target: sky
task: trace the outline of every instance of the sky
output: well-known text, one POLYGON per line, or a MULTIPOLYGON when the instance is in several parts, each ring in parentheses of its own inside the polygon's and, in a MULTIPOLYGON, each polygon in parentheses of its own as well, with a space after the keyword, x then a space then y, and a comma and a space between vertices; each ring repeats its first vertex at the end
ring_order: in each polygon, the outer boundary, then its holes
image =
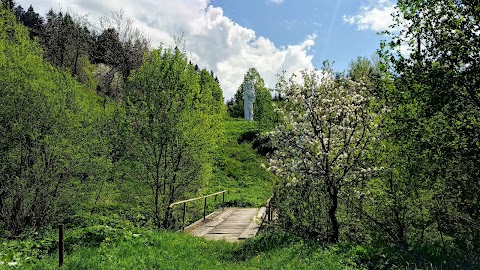
POLYGON ((153 47, 166 46, 175 46, 175 37, 182 37, 188 57, 202 68, 212 70, 218 77, 226 99, 230 99, 237 90, 249 68, 256 68, 269 87, 274 88, 277 80, 277 75, 285 71, 287 76, 305 69, 321 68, 325 59, 332 63, 335 71, 343 71, 348 68, 349 62, 360 56, 370 58, 379 47, 380 41, 384 38, 376 33, 387 29, 392 22, 390 14, 394 11, 395 4, 394 0, 134 0, 16 0, 26 10, 31 4, 35 11, 45 16, 49 9, 67 11, 80 15, 88 15, 88 20, 95 25, 100 17, 121 11, 132 20, 135 26, 145 33, 151 40, 153 47))

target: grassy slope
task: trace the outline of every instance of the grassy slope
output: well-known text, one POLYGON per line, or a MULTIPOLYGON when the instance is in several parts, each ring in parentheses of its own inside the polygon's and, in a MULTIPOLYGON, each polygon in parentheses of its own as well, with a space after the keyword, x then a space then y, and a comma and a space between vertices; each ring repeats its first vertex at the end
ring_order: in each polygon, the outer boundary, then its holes
POLYGON ((271 195, 272 191, 273 175, 265 170, 260 164, 265 163, 265 158, 259 155, 252 149, 251 142, 238 143, 239 138, 246 132, 255 130, 255 123, 243 121, 245 120, 227 118, 224 123, 225 127, 225 140, 219 147, 215 157, 213 172, 214 176, 207 188, 208 192, 214 192, 226 189, 230 191, 227 201, 233 201, 233 205, 244 206, 262 206, 271 195))

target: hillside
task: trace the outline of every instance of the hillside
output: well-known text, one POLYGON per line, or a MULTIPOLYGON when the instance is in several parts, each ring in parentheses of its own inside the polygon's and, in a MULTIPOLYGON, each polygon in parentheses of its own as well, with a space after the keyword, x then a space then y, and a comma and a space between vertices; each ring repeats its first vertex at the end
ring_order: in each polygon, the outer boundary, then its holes
POLYGON ((230 190, 229 200, 232 205, 241 206, 262 206, 271 195, 274 176, 262 167, 262 163, 266 162, 265 158, 257 153, 252 147, 252 142, 247 139, 242 140, 247 133, 255 132, 256 127, 254 122, 249 122, 239 119, 228 118, 224 120, 225 134, 225 139, 218 148, 214 158, 213 177, 208 186, 209 193, 225 189, 230 190))

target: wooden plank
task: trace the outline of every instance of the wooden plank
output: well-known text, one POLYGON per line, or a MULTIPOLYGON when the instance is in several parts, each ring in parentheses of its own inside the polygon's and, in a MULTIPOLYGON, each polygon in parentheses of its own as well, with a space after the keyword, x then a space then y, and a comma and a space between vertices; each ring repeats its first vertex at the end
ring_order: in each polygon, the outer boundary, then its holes
POLYGON ((186 228, 186 231, 193 235, 203 237, 207 239, 214 240, 237 241, 240 239, 244 239, 255 236, 258 231, 262 218, 265 213, 265 207, 261 208, 228 208, 213 215, 208 215, 206 222, 202 222, 202 220, 196 222, 194 226, 190 226, 186 228))
POLYGON ((199 231, 192 235, 201 237, 206 235, 207 234, 208 234, 226 219, 230 214, 234 212, 234 209, 229 209, 223 213, 216 219, 204 225, 199 231))
POLYGON ((245 229, 244 227, 240 229, 236 228, 215 228, 211 230, 208 234, 230 234, 235 235, 233 234, 240 235, 245 229))
POLYGON ((266 212, 266 207, 263 207, 259 209, 257 213, 251 221, 251 222, 238 238, 241 239, 245 239, 250 238, 256 235, 260 227, 262 220, 262 219, 266 212))
POLYGON ((205 238, 209 240, 213 240, 218 241, 222 240, 230 242, 237 242, 239 241, 238 236, 224 235, 207 235, 203 238, 205 238))
POLYGON ((204 231, 209 228, 213 228, 225 220, 229 215, 233 213, 235 209, 233 208, 222 208, 207 216, 205 221, 201 219, 190 225, 185 228, 185 231, 195 236, 202 236, 206 233, 201 233, 204 231))

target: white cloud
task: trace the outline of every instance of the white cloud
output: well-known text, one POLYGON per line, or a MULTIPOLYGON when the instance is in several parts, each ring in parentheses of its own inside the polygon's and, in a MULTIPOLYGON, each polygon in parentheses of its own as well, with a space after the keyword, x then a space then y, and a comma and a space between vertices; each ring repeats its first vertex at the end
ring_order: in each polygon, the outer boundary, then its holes
POLYGON ((269 2, 276 3, 276 4, 280 4, 284 2, 284 0, 269 0, 269 2))
POLYGON ((372 30, 378 32, 388 30, 389 26, 393 24, 393 19, 391 15, 396 9, 396 5, 389 0, 376 0, 368 6, 362 6, 358 14, 349 16, 345 15, 343 17, 344 22, 353 25, 357 25, 358 30, 372 30))
MULTIPOLYGON (((243 76, 252 66, 257 69, 269 87, 274 87, 277 80, 276 75, 284 70, 289 74, 306 68, 313 69, 312 58, 310 48, 315 44, 315 36, 309 36, 300 44, 278 47, 266 37, 256 36, 255 31, 241 26, 224 15, 222 8, 210 6, 208 0, 138 0, 134 1, 126 0, 109 1, 87 0, 20 0, 19 3, 26 7, 31 3, 37 12, 43 15, 52 7, 57 10, 61 6, 64 11, 68 8, 74 12, 82 14, 88 13, 91 21, 95 20, 106 13, 117 12, 122 8, 126 16, 132 18, 134 24, 146 33, 151 39, 155 46, 162 44, 169 46, 174 45, 174 36, 178 37, 183 36, 187 51, 194 62, 200 66, 214 71, 219 78, 226 99, 231 98, 243 80, 243 76)), ((270 0, 278 3, 284 0, 270 0)))
MULTIPOLYGON (((357 30, 370 30, 378 32, 390 30, 393 35, 397 35, 400 34, 400 30, 405 28, 409 22, 402 19, 400 19, 400 25, 396 25, 394 29, 389 29, 394 23, 392 14, 397 11, 396 4, 388 0, 370 0, 371 4, 368 6, 362 6, 358 14, 349 16, 345 15, 343 17, 343 21, 351 25, 357 25, 357 30)), ((399 53, 405 56, 411 55, 412 51, 409 41, 413 38, 410 36, 406 36, 402 34, 401 38, 403 41, 398 48, 399 53)))

